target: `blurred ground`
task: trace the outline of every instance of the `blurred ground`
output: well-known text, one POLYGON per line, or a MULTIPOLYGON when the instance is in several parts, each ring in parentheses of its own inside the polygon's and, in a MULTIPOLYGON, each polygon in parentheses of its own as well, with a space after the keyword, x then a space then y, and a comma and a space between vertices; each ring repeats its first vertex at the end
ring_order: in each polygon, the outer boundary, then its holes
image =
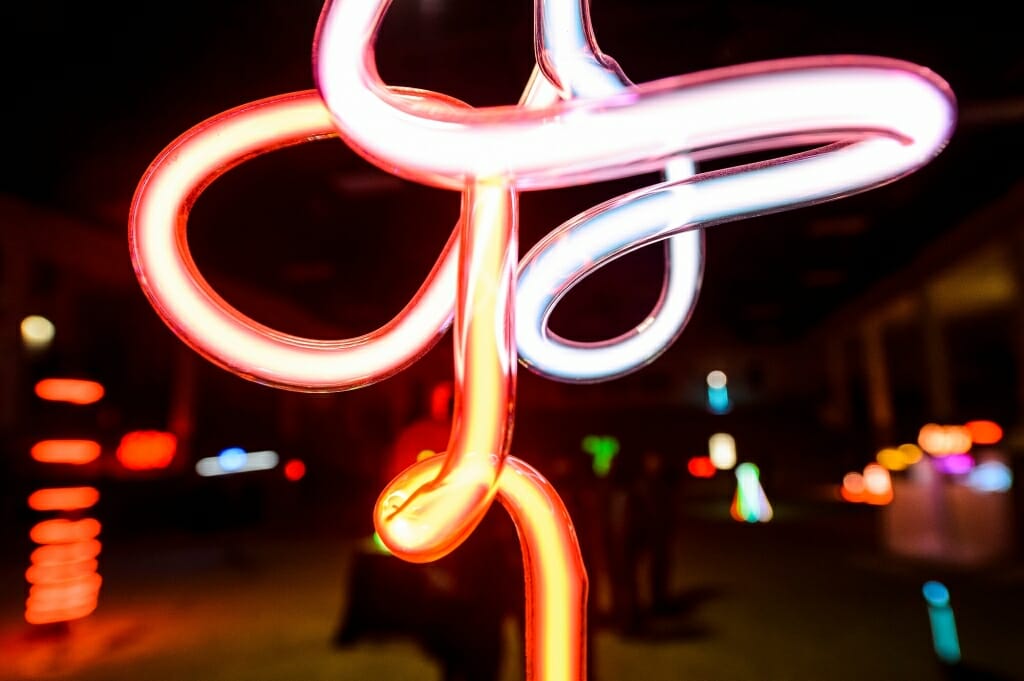
MULTIPOLYGON (((673 546, 676 611, 650 621, 644 632, 628 637, 600 624, 593 637, 593 679, 763 681, 928 680, 955 676, 935 662, 921 584, 935 578, 949 586, 965 662, 956 678, 1023 679, 1024 661, 1020 649, 1024 603, 1024 562, 1014 559, 987 568, 955 569, 894 559, 877 548, 878 509, 822 501, 789 505, 777 502, 774 522, 748 526, 729 520, 726 502, 694 500, 680 505, 673 546)), ((331 637, 345 602, 345 574, 358 547, 355 539, 330 529, 329 516, 317 526, 260 526, 207 534, 151 537, 104 544, 100 570, 104 577, 99 609, 89 618, 73 623, 66 634, 47 634, 22 622, 24 556, 4 551, 0 608, 0 676, 3 680, 148 681, 333 681, 382 679, 439 680, 439 665, 410 639, 360 641, 343 650, 331 646, 331 637)), ((522 645, 516 623, 507 622, 501 680, 522 679, 522 645)), ((495 585, 519 592, 522 584, 495 585)), ((601 588, 592 574, 592 590, 601 588)))

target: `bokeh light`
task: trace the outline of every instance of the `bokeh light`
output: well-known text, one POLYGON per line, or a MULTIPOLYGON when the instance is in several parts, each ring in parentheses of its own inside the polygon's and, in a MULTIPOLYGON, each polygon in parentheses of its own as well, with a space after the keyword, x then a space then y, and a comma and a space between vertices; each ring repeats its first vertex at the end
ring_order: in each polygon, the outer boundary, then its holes
POLYGON ((725 433, 716 433, 709 438, 709 456, 711 461, 715 468, 722 470, 729 470, 736 466, 737 454, 735 440, 732 435, 725 433))
POLYGON ((137 471, 167 468, 172 462, 177 450, 177 439, 172 433, 152 430, 133 431, 123 436, 116 452, 116 457, 124 468, 137 471))
POLYGON ((581 442, 582 449, 593 457, 592 470, 599 477, 605 477, 609 474, 614 458, 620 450, 620 444, 617 438, 607 435, 603 436, 593 435, 587 435, 581 442))
POLYGON ((919 430, 918 443, 922 450, 934 456, 939 457, 967 453, 971 448, 972 443, 971 434, 966 427, 953 425, 941 425, 934 423, 928 423, 919 430))
POLYGON ((865 489, 864 479, 862 473, 858 472, 849 472, 844 476, 842 485, 840 491, 842 498, 853 503, 859 503, 864 501, 865 489))
POLYGON ((969 471, 965 484, 976 491, 987 493, 998 492, 1007 492, 1012 488, 1013 476, 1011 469, 1004 463, 1000 461, 984 461, 969 471))
POLYGON ((81 439, 52 439, 38 442, 33 445, 30 452, 32 458, 41 463, 81 465, 89 463, 97 459, 101 453, 101 446, 97 441, 81 439))
POLYGON ((248 456, 244 449, 236 447, 231 447, 223 450, 218 454, 217 458, 221 469, 226 472, 236 472, 241 470, 247 464, 248 456))
POLYGON ((987 420, 975 420, 967 422, 964 426, 969 433, 973 442, 979 445, 991 445, 996 444, 1003 439, 1003 428, 994 422, 987 420))
POLYGON ((961 653, 955 619, 950 603, 950 594, 945 585, 936 581, 927 581, 922 588, 922 593, 927 604, 934 649, 937 656, 941 661, 947 664, 958 664, 961 659, 961 653))
POLYGON ((687 470, 693 476, 699 478, 710 478, 714 476, 717 470, 710 457, 705 456, 691 457, 687 463, 687 470))
POLYGON ((713 370, 707 375, 706 382, 708 387, 714 389, 724 388, 727 384, 727 376, 723 371, 717 370, 713 370))
POLYGON ((773 518, 773 511, 759 480, 759 469, 754 463, 745 462, 736 466, 735 473, 737 481, 737 488, 730 513, 735 520, 751 523, 762 522, 767 522, 773 518))
POLYGON ((969 473, 974 466, 974 459, 970 454, 964 453, 952 454, 937 458, 934 460, 936 468, 942 472, 951 475, 963 475, 969 473))
POLYGON ((55 336, 55 327, 53 323, 45 317, 38 315, 29 315, 23 319, 20 325, 20 331, 22 340, 25 347, 34 350, 43 350, 50 346, 55 336))
POLYGON ((306 473, 306 465, 301 459, 290 459, 285 464, 283 468, 283 472, 287 480, 294 482, 302 479, 306 473))
POLYGON ((99 498, 99 492, 93 487, 84 486, 80 487, 46 488, 35 491, 28 498, 28 504, 31 509, 39 511, 74 510, 80 510, 91 507, 97 503, 99 498))
POLYGON ((884 505, 890 503, 893 497, 893 491, 890 473, 885 467, 877 463, 871 463, 866 466, 863 473, 864 489, 864 502, 875 505, 884 505))
POLYGON ((195 465, 196 472, 203 477, 209 477, 273 469, 279 464, 279 455, 271 450, 248 452, 238 447, 233 447, 222 450, 217 456, 201 458, 195 465))
POLYGON ((105 395, 105 388, 99 383, 91 380, 64 378, 49 378, 38 381, 35 387, 35 394, 42 400, 64 402, 79 405, 88 405, 99 401, 105 395))

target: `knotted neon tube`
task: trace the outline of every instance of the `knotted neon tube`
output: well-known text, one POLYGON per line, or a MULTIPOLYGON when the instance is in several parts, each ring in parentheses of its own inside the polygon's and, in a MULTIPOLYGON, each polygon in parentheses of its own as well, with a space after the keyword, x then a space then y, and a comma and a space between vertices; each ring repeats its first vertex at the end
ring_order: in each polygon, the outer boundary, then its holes
POLYGON ((654 360, 680 332, 694 303, 701 275, 702 227, 819 202, 876 187, 915 170, 940 152, 952 131, 955 105, 947 84, 925 68, 875 57, 818 57, 752 64, 635 85, 595 45, 585 2, 538 0, 535 6, 537 68, 519 105, 474 109, 438 93, 389 87, 380 81, 374 63, 374 36, 389 3, 376 0, 343 0, 326 5, 318 31, 316 54, 318 92, 286 94, 241 107, 204 122, 171 144, 146 172, 132 205, 130 236, 137 274, 154 307, 183 339, 208 358, 252 380, 292 389, 327 392, 358 387, 398 372, 430 348, 455 316, 456 410, 447 457, 402 473, 380 494, 374 522, 389 548, 410 561, 431 560, 453 549, 471 532, 497 493, 517 522, 527 570, 528 676, 537 679, 582 678, 584 575, 571 525, 550 485, 512 458, 503 468, 511 436, 516 350, 529 368, 557 380, 590 381, 616 377, 654 360), (229 306, 203 280, 188 252, 184 229, 190 206, 210 181, 247 158, 280 147, 337 134, 368 161, 413 181, 463 192, 462 218, 420 290, 391 323, 358 338, 323 342, 286 335, 254 322, 229 306), (546 326, 553 308, 577 282, 612 259, 661 239, 668 241, 663 295, 643 323, 620 337, 594 344, 558 338, 546 326), (520 265, 516 293, 516 192, 574 185, 664 169, 667 181, 607 201, 558 227, 531 249, 520 265), (754 165, 692 176, 694 162, 749 152, 811 146, 818 148, 754 165), (571 603, 559 599, 560 588, 572 595, 571 603), (558 548, 563 559, 546 560, 558 548))

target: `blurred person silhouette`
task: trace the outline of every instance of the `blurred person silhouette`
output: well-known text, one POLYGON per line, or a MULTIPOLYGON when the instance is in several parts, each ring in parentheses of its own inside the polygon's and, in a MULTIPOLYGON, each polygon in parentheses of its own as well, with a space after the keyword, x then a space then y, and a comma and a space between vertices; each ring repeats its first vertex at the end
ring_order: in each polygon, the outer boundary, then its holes
MULTIPOLYGON (((440 665, 443 681, 495 681, 500 677, 503 651, 504 622, 522 608, 524 585, 514 524, 496 501, 467 540, 450 554, 429 564, 411 564, 389 555, 381 545, 368 541, 354 556, 347 586, 348 598, 332 642, 339 648, 367 639, 402 637, 414 639, 440 665)), ((382 487, 418 460, 444 454, 450 436, 453 390, 450 381, 436 384, 429 393, 427 413, 411 421, 398 433, 382 472, 382 487)))
POLYGON ((611 472, 612 485, 609 506, 609 553, 613 592, 613 622, 620 632, 627 635, 643 634, 654 615, 667 613, 670 607, 670 563, 671 537, 674 521, 672 510, 672 483, 661 453, 653 449, 647 449, 638 457, 625 453, 617 456, 611 472))

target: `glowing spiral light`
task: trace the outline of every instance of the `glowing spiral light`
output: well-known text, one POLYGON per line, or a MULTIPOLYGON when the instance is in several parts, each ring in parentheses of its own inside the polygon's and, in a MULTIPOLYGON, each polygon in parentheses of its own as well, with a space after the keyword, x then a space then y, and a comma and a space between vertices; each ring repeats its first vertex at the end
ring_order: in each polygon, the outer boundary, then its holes
MULTIPOLYGON (((586 577, 572 525, 554 489, 527 464, 509 456, 517 358, 533 371, 557 380, 587 382, 613 378, 645 366, 663 352, 684 328, 696 299, 702 270, 703 226, 818 203, 878 186, 915 171, 942 150, 952 132, 955 105, 947 84, 925 68, 897 60, 851 56, 817 57, 752 64, 633 85, 594 42, 587 1, 536 0, 536 67, 518 105, 475 109, 441 93, 386 86, 374 64, 374 39, 388 5, 387 0, 341 0, 325 5, 314 46, 318 91, 286 94, 240 106, 199 124, 170 144, 146 171, 133 200, 129 232, 132 256, 141 286, 158 313, 185 342, 215 363, 251 380, 294 390, 325 392, 361 387, 399 372, 424 354, 454 321, 455 423, 445 456, 425 458, 396 477, 380 495, 373 518, 381 540, 392 553, 410 561, 431 561, 453 550, 471 533, 496 496, 516 521, 527 571, 527 678, 584 679, 586 577), (189 208, 209 183, 248 158, 293 144, 337 135, 369 162, 408 180, 462 192, 462 216, 421 288, 391 321, 362 337, 328 341, 295 337, 263 326, 228 305, 204 280, 187 249, 186 227, 189 208), (617 338, 587 344, 559 337, 547 327, 552 311, 570 289, 601 266, 641 246, 665 240, 667 261, 661 297, 643 323, 617 338), (666 181, 609 200, 554 229, 518 262, 517 194, 653 172, 662 171, 666 181), (697 176, 693 163, 746 153, 814 145, 811 151, 697 176)), ((753 467, 737 467, 739 487, 750 487, 759 520, 771 515, 753 467)))

